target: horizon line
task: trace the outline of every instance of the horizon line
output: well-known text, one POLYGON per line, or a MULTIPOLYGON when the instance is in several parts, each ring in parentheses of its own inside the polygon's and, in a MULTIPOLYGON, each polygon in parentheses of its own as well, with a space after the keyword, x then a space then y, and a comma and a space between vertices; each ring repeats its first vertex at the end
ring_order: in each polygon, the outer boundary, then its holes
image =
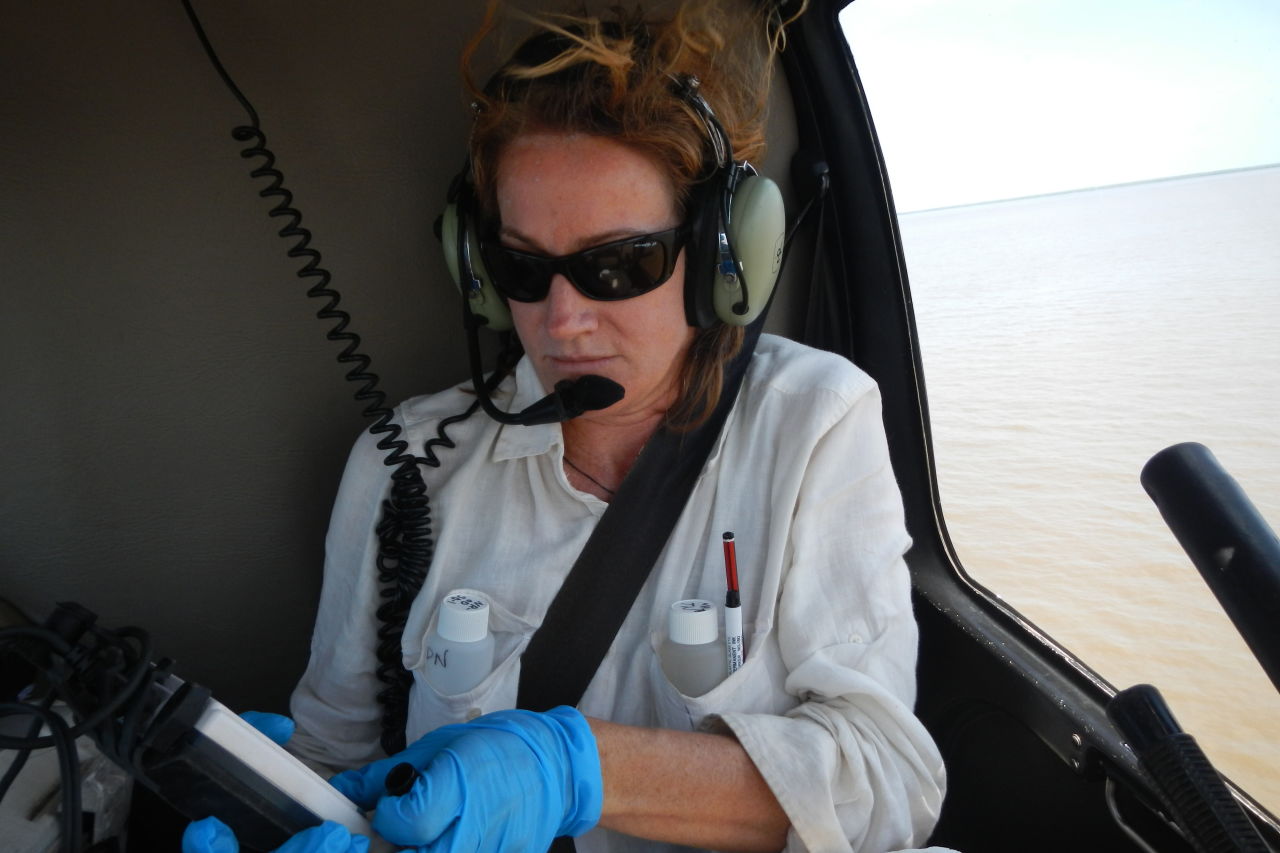
POLYGON ((1083 187, 1017 196, 990 199, 902 211, 897 211, 898 215, 904 215, 935 212, 982 205, 1035 199, 1077 193, 1193 178, 1205 177, 1280 167, 1280 161, 1271 163, 1227 168, 1195 173, 1189 173, 1108 184, 1083 187))

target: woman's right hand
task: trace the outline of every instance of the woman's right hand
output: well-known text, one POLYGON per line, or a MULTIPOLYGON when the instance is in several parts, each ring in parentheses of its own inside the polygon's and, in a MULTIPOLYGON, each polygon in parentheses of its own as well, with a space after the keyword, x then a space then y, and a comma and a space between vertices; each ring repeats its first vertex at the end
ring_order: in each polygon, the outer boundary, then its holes
MULTIPOLYGON (((320 825, 306 829, 294 835, 273 853, 368 853, 369 839, 364 836, 352 834, 346 827, 331 821, 326 821, 320 825)), ((239 853, 239 844, 232 830, 214 816, 188 824, 182 839, 182 853, 239 853)))

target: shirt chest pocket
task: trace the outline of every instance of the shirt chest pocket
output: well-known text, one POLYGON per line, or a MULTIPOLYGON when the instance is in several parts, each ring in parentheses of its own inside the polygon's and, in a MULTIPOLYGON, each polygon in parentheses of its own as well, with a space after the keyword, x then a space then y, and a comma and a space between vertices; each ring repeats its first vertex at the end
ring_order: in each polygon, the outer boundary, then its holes
POLYGON ((406 654, 406 666, 413 674, 414 684, 410 697, 406 737, 410 743, 438 726, 469 721, 483 714, 516 707, 520 658, 534 633, 535 627, 483 593, 462 589, 455 592, 483 597, 489 604, 489 629, 493 642, 492 662, 487 664, 488 673, 482 676, 473 670, 465 680, 481 679, 473 687, 454 693, 458 673, 449 671, 449 667, 487 667, 466 650, 435 639, 439 613, 435 613, 411 656, 406 654))
POLYGON ((692 696, 682 693, 672 682, 663 668, 662 657, 666 631, 654 631, 650 636, 649 676, 658 724, 665 729, 695 730, 702 727, 706 717, 731 711, 780 714, 794 706, 797 700, 785 692, 786 669, 782 662, 776 639, 771 630, 749 629, 746 646, 747 654, 740 668, 700 695, 692 696))

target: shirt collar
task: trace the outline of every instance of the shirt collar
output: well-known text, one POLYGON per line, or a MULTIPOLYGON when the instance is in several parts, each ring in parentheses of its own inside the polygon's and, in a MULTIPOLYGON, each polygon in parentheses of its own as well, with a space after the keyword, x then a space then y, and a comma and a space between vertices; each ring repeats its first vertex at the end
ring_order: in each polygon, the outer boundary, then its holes
MULTIPOLYGON (((544 454, 562 445, 562 431, 559 423, 528 426, 504 424, 500 425, 492 456, 496 462, 544 454)), ((513 412, 518 412, 545 396, 546 392, 537 376, 528 355, 519 360, 512 377, 508 377, 500 386, 495 403, 501 408, 507 408, 513 412)))

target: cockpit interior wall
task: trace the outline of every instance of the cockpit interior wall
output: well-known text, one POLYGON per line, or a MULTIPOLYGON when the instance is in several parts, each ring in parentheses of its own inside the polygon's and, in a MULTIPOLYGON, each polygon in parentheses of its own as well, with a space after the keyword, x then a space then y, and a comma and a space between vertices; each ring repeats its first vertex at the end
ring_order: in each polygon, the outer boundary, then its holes
MULTIPOLYGON (((365 424, 311 301, 268 211, 230 130, 246 118, 209 64, 178 0, 108 5, 59 1, 33 6, 10 4, 0 39, 3 274, 7 304, 0 331, 7 377, 3 425, 3 595, 41 619, 57 600, 80 600, 109 624, 147 627, 159 652, 176 658, 185 677, 208 684, 231 706, 282 706, 305 661, 329 506, 349 443, 365 424)), ((425 58, 455 45, 477 22, 468 5, 440 17, 430 3, 286 5, 221 0, 196 5, 223 61, 258 108, 266 135, 391 399, 445 383, 464 372, 458 324, 423 321, 451 308, 430 226, 466 131, 459 94, 425 58)))
MULTIPOLYGON (((184 678, 206 684, 231 707, 281 710, 306 661, 329 509, 349 444, 367 424, 316 311, 281 228, 230 131, 246 117, 206 59, 179 0, 108 4, 54 1, 7 5, 0 40, 0 273, 5 303, 0 315, 5 401, 0 413, 0 594, 40 621, 58 600, 80 601, 111 626, 138 625, 151 632, 157 654, 174 657, 184 678)), ((253 104, 288 186, 391 402, 459 380, 467 373, 458 311, 432 229, 449 180, 460 167, 468 117, 456 75, 458 51, 480 20, 481 3, 327 1, 302 5, 234 0, 193 3, 228 72, 253 104)), ((784 132, 763 170, 785 180, 791 136, 784 132)), ((787 323, 787 305, 779 305, 770 327, 787 323)), ((775 111, 790 132, 786 100, 775 111)))

